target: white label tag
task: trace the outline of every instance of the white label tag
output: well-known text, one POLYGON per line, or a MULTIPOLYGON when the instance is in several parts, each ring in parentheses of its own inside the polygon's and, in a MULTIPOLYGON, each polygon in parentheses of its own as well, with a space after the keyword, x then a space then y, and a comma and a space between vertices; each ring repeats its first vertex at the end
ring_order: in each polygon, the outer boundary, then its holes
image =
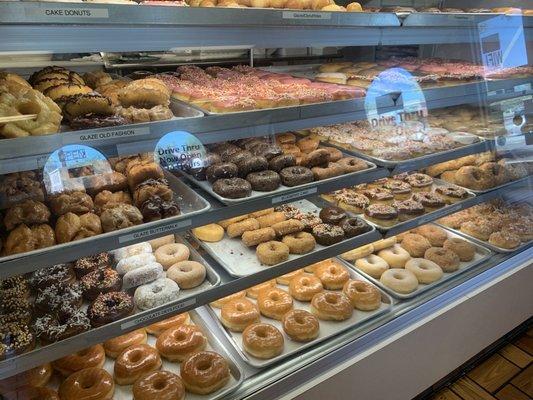
POLYGON ((286 201, 299 198, 304 197, 311 194, 317 193, 317 189, 318 188, 315 187, 293 193, 288 194, 286 195, 275 197, 272 200, 272 204, 276 204, 282 202, 286 202, 286 201))
POLYGON ((316 20, 331 20, 331 13, 318 12, 294 11, 284 11, 282 15, 282 19, 293 19, 316 20))
POLYGON ((531 84, 529 83, 525 83, 527 84, 517 85, 514 87, 514 91, 516 92, 530 91, 531 89, 531 84))
POLYGON ((68 18, 78 19, 76 18, 109 18, 108 9, 106 8, 38 8, 33 7, 25 9, 26 16, 33 16, 56 17, 61 19, 68 18))
POLYGON ((136 128, 126 128, 109 131, 90 133, 86 133, 75 135, 70 134, 66 136, 65 143, 72 143, 89 142, 98 140, 102 140, 125 137, 132 137, 150 134, 150 129, 147 127, 140 127, 136 128))
POLYGON ((188 306, 196 304, 196 298, 192 298, 173 306, 165 308, 165 309, 147 314, 128 322, 121 324, 121 328, 123 331, 128 329, 134 326, 139 325, 147 321, 150 321, 158 317, 163 315, 172 314, 188 306))
POLYGON ((147 238, 155 235, 159 235, 186 227, 191 225, 191 219, 181 221, 171 224, 159 227, 153 228, 130 234, 119 237, 119 243, 126 243, 133 240, 147 238))

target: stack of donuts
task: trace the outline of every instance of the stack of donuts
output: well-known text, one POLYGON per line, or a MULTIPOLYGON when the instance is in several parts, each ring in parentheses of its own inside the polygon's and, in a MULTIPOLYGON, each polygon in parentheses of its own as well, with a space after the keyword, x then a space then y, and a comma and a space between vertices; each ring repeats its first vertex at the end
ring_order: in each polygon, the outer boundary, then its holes
POLYGON ((201 329, 192 322, 187 312, 108 340, 102 344, 95 345, 10 378, 0 381, 0 392, 7 400, 16 399, 36 398, 50 400, 74 400, 82 398, 111 399, 115 396, 133 395, 136 400, 164 398, 184 400, 186 392, 203 395, 215 392, 229 383, 230 371, 227 360, 219 354, 210 350, 207 338, 201 329), (46 386, 55 383, 59 386, 57 391, 46 386))
POLYGON ((429 284, 439 280, 447 273, 452 273, 473 260, 476 254, 476 247, 464 239, 450 236, 447 231, 435 225, 427 224, 397 236, 393 236, 353 250, 342 254, 341 258, 354 263, 357 269, 380 281, 383 285, 400 294, 408 294, 414 292, 423 284, 429 284))
POLYGON ((216 224, 211 224, 192 229, 193 235, 199 240, 207 242, 216 242, 223 239, 225 232, 230 239, 240 238, 245 246, 251 247, 256 246, 256 256, 261 264, 269 266, 275 265, 288 260, 290 254, 299 255, 313 251, 317 243, 323 246, 328 246, 369 231, 370 227, 358 217, 349 217, 344 210, 337 207, 327 207, 322 209, 318 216, 313 213, 304 213, 296 206, 288 204, 272 208, 266 209, 220 221, 216 224))
POLYGON ((511 250, 519 247, 522 243, 526 243, 533 240, 533 206, 527 202, 512 204, 507 204, 501 200, 495 200, 487 203, 483 203, 442 218, 437 221, 450 228, 459 230, 464 234, 506 250, 511 250))
POLYGON ((346 321, 356 314, 376 310, 381 306, 381 294, 375 286, 362 280, 351 279, 349 270, 334 259, 328 259, 295 271, 210 303, 221 322, 228 330, 242 335, 242 348, 251 356, 261 359, 273 358, 283 353, 286 339, 296 342, 310 342, 321 336, 320 327, 321 321, 346 321))
POLYGON ((4 204, 9 207, 5 212, 3 220, 6 232, 2 254, 7 255, 22 253, 55 245, 65 243, 140 224, 179 215, 180 209, 174 198, 174 194, 164 176, 163 170, 145 154, 110 160, 115 171, 100 173, 95 172, 92 166, 82 167, 69 172, 73 177, 63 181, 64 186, 61 192, 47 193, 43 188, 42 179, 37 172, 23 172, 5 175, 0 184, 0 192, 4 194, 4 204))
POLYGON ((391 178, 385 178, 369 183, 361 184, 351 188, 343 189, 330 193, 322 195, 323 198, 341 208, 353 213, 362 214, 366 220, 381 226, 389 227, 466 199, 469 195, 466 190, 456 186, 448 185, 435 185, 432 177, 423 173, 411 172, 392 176, 391 178))
POLYGON ((523 178, 533 173, 533 168, 528 163, 514 162, 508 162, 513 160, 503 158, 499 159, 494 152, 484 152, 486 153, 475 154, 463 157, 431 166, 426 169, 426 173, 434 177, 439 177, 448 182, 473 190, 486 190, 513 181, 523 178))

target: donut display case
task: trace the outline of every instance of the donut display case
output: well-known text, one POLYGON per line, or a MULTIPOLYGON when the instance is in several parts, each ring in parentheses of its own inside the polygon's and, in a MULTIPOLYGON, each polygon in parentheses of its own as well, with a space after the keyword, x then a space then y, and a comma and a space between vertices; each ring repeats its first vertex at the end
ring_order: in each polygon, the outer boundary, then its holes
MULTIPOLYGON (((249 400, 306 399, 430 400, 452 371, 531 316, 533 269, 533 80, 533 7, 524 0, 363 1, 337 0, 114 0, 30 1, 0 0, 0 400, 16 400, 249 400)), ((504 398, 494 391, 487 398, 504 398)))

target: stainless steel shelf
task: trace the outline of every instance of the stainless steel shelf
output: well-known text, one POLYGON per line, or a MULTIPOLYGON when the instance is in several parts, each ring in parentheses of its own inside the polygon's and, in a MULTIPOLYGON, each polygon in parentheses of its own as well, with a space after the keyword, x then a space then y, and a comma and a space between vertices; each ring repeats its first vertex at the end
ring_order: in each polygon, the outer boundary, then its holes
POLYGON ((516 15, 506 15, 491 13, 412 13, 402 19, 402 26, 405 27, 459 27, 468 28, 477 27, 481 23, 497 18, 503 22, 499 24, 503 30, 507 26, 516 26, 516 20, 520 21, 524 27, 533 27, 533 18, 528 16, 516 15))

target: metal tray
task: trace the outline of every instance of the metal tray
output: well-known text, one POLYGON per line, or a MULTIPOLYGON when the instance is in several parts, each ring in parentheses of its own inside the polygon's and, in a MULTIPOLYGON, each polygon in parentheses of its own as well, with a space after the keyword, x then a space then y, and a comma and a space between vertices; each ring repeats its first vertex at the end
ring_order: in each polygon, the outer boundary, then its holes
MULTIPOLYGON (((261 264, 256 256, 255 248, 245 246, 239 238, 230 238, 226 236, 220 241, 210 243, 200 241, 191 235, 192 240, 196 242, 212 257, 233 277, 244 277, 262 271, 266 268, 276 268, 276 266, 266 266, 261 264)), ((317 214, 321 208, 307 200, 299 200, 299 201, 291 203, 305 212, 313 212, 317 214)), ((357 237, 361 237, 372 234, 376 229, 369 224, 370 230, 357 237)), ((311 252, 306 254, 311 254, 327 247, 316 244, 315 249, 311 252)), ((288 261, 296 259, 303 255, 298 255, 290 254, 288 261)), ((276 265, 279 266, 284 264, 282 263, 276 265)))
MULTIPOLYGON (((237 204, 251 200, 263 197, 266 195, 277 194, 282 195, 287 192, 295 189, 302 190, 315 187, 317 182, 323 183, 335 181, 340 177, 357 176, 365 173, 369 171, 377 169, 377 166, 373 163, 364 160, 367 164, 368 168, 367 169, 317 181, 310 182, 305 184, 292 187, 281 185, 276 189, 272 191, 266 192, 252 191, 250 196, 236 199, 231 199, 223 197, 213 191, 212 184, 207 181, 200 181, 185 172, 180 173, 196 185, 224 204, 229 205, 237 204)), ((344 155, 348 157, 350 155, 344 155)))
MULTIPOLYGON (((461 187, 466 190, 477 195, 497 190, 505 187, 511 185, 515 184, 519 182, 524 182, 532 178, 530 177, 532 176, 527 176, 520 179, 508 182, 504 184, 492 187, 492 188, 482 190, 478 190, 470 189, 457 185, 455 185, 461 187)), ((448 182, 441 179, 440 178, 441 181, 450 185, 454 185, 450 183, 448 183, 448 182)))
MULTIPOLYGON (((231 343, 246 363, 258 368, 263 368, 275 363, 307 348, 315 345, 325 340, 346 330, 362 324, 375 317, 389 311, 392 304, 392 300, 390 296, 378 287, 382 297, 382 304, 377 310, 371 311, 365 311, 355 310, 351 317, 347 320, 343 321, 326 321, 320 320, 320 332, 317 338, 309 342, 303 343, 291 340, 283 331, 281 321, 268 318, 261 315, 261 322, 267 322, 273 325, 281 331, 284 337, 285 346, 283 353, 273 358, 264 360, 255 357, 245 352, 242 346, 242 333, 229 331, 222 325, 219 319, 220 314, 220 310, 206 305, 210 313, 231 343)), ((351 279, 357 279, 369 282, 363 275, 353 269, 353 266, 335 258, 334 260, 347 267, 350 274, 351 279)), ((301 302, 294 299, 294 309, 302 309, 310 312, 310 302, 301 302)), ((277 284, 278 287, 287 290, 287 286, 277 284)), ((255 304, 257 300, 249 298, 255 304)))
MULTIPOLYGON (((244 379, 244 374, 235 360, 221 342, 205 324, 203 320, 194 309, 189 314, 192 322, 202 329, 208 340, 208 344, 206 350, 216 352, 223 356, 228 362, 230 370, 230 380, 227 385, 212 394, 206 395, 200 395, 186 392, 185 400, 214 400, 223 398, 238 388, 242 383, 244 379)), ((132 385, 126 385, 124 386, 116 384, 113 400, 132 400, 132 385)), ((180 363, 168 361, 162 357, 162 370, 168 371, 180 376, 180 363)), ((114 361, 112 358, 106 357, 106 361, 103 368, 113 375, 114 361)), ((147 343, 155 348, 156 338, 149 334, 147 343)))
MULTIPOLYGON (((392 296, 398 299, 409 299, 417 296, 429 290, 478 265, 489 258, 492 254, 492 251, 485 247, 473 241, 467 240, 475 246, 476 250, 476 254, 473 261, 467 262, 461 262, 458 270, 450 273, 444 272, 443 277, 439 280, 429 284, 419 284, 416 290, 408 294, 404 294, 398 293, 381 283, 379 279, 374 278, 367 274, 359 270, 360 273, 373 283, 381 288, 392 296)), ((466 238, 453 232, 446 228, 445 230, 448 232, 448 237, 459 237, 466 240, 466 238)))
POLYGON ((178 204, 181 211, 180 215, 159 221, 150 222, 124 229, 100 234, 92 237, 35 250, 28 252, 11 255, 0 258, 0 267, 2 262, 33 255, 55 252, 72 247, 83 245, 88 248, 93 239, 124 237, 124 236, 139 230, 139 228, 146 229, 154 228, 163 221, 166 223, 176 222, 187 219, 194 215, 202 213, 206 211, 211 207, 210 203, 184 183, 178 178, 167 172, 166 171, 165 176, 168 181, 170 187, 174 193, 174 199, 178 204))

